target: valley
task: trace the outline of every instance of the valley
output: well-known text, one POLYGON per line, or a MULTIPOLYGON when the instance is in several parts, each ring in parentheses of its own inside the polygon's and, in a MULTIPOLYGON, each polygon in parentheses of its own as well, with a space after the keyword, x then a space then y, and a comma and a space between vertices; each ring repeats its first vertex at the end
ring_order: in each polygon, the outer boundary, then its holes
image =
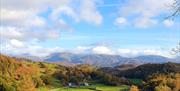
POLYGON ((94 66, 87 64, 82 64, 70 66, 65 66, 58 63, 54 63, 40 62, 32 61, 28 59, 11 57, 0 54, 0 91, 26 91, 41 91, 134 91, 133 89, 137 89, 135 91, 162 91, 156 89, 171 89, 172 91, 176 91, 180 90, 180 64, 176 63, 166 62, 168 63, 154 64, 152 63, 133 66, 132 64, 126 64, 113 67, 102 67, 94 66))

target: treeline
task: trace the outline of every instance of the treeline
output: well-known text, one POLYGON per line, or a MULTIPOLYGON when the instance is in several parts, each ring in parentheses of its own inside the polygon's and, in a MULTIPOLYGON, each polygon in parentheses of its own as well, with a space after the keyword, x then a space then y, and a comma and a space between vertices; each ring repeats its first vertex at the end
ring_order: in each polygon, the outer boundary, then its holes
POLYGON ((115 76, 120 77, 124 77, 133 79, 133 78, 137 79, 141 79, 143 80, 142 83, 138 84, 131 83, 130 91, 180 91, 180 65, 179 63, 175 63, 167 62, 169 63, 157 64, 147 64, 141 65, 137 67, 125 70, 119 70, 119 68, 118 67, 112 68, 101 68, 98 70, 105 72, 105 73, 109 73, 115 76))
POLYGON ((180 63, 175 63, 167 62, 169 63, 157 64, 147 64, 141 65, 137 67, 125 70, 119 70, 119 68, 118 67, 112 68, 101 68, 100 71, 106 72, 116 76, 119 77, 133 78, 137 78, 145 80, 145 79, 154 74, 162 74, 167 73, 165 74, 172 73, 180 73, 180 63))
POLYGON ((63 70, 57 71, 55 72, 54 75, 57 79, 61 80, 61 81, 63 85, 67 85, 70 82, 77 84, 79 84, 85 82, 94 83, 94 82, 98 83, 102 83, 108 85, 112 85, 116 86, 124 84, 129 84, 129 81, 127 79, 123 78, 119 78, 115 76, 99 71, 95 70, 97 69, 92 67, 93 66, 85 65, 78 65, 74 67, 66 67, 66 69, 62 71, 63 70))
POLYGON ((144 81, 143 82, 141 85, 132 85, 129 90, 130 91, 180 91, 180 73, 168 73, 166 74, 154 74, 150 76, 144 81))
POLYGON ((144 80, 149 76, 155 74, 160 74, 165 73, 163 74, 174 73, 179 73, 180 71, 180 65, 179 63, 175 63, 167 62, 169 63, 159 64, 147 64, 141 65, 135 68, 122 71, 120 71, 117 73, 118 72, 114 73, 113 72, 111 73, 117 76, 120 77, 124 76, 122 77, 133 78, 137 78, 144 79, 144 80))
POLYGON ((123 71, 116 76, 120 76, 118 77, 124 76, 130 78, 136 78, 143 79, 143 82, 140 84, 136 84, 136 87, 135 84, 130 87, 130 91, 180 91, 180 64, 178 63, 172 63, 168 62, 170 63, 158 64, 147 64, 139 66, 133 69, 128 69, 130 70, 123 71))

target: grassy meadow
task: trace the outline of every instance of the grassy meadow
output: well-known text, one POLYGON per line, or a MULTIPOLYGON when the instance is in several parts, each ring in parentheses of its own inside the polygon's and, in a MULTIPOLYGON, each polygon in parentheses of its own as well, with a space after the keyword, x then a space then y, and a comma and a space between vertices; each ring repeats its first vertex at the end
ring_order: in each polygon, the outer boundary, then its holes
POLYGON ((49 88, 45 87, 39 88, 39 91, 128 91, 129 87, 129 86, 124 85, 120 86, 110 86, 99 84, 95 84, 97 85, 88 86, 73 88, 66 87, 54 88, 49 88))

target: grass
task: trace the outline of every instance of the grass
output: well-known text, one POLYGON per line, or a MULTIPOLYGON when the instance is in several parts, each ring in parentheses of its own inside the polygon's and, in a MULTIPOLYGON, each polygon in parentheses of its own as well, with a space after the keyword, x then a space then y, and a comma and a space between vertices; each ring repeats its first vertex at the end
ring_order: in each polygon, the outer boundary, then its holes
POLYGON ((47 87, 41 87, 37 89, 39 90, 37 91, 49 91, 51 89, 47 87))
POLYGON ((39 91, 127 91, 127 90, 129 87, 125 85, 119 86, 109 86, 100 84, 96 84, 96 85, 81 87, 73 88, 63 87, 52 89, 44 88, 40 88, 39 91))

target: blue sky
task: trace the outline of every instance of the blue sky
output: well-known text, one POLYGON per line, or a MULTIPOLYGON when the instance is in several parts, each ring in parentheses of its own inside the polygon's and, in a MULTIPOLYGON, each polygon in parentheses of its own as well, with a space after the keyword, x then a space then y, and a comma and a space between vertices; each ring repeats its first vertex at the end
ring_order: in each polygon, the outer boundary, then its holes
POLYGON ((108 54, 113 54, 126 56, 129 55, 135 56, 144 54, 151 55, 151 54, 155 55, 170 56, 169 52, 172 48, 176 46, 180 40, 180 24, 178 16, 173 19, 164 19, 174 11, 170 6, 173 2, 173 0, 139 0, 139 2, 132 0, 55 0, 57 1, 45 0, 34 1, 26 0, 17 0, 13 1, 9 0, 4 0, 2 4, 1 13, 1 32, 0 30, 1 38, 1 52, 9 54, 21 54, 28 53, 34 55, 44 56, 54 52, 64 52, 85 53, 108 54))

